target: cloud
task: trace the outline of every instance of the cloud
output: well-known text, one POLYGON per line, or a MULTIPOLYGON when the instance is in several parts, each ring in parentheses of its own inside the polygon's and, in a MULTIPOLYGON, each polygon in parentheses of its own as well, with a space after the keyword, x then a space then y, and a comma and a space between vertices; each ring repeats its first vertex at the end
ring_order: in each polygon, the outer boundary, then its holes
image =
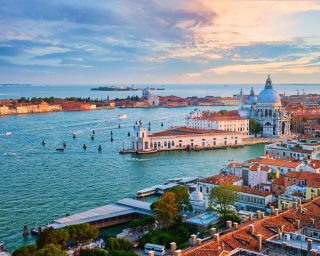
MULTIPOLYGON (((130 76, 141 81, 147 80, 152 82, 193 81, 213 82, 219 77, 238 81, 236 77, 243 79, 244 75, 279 72, 290 81, 293 73, 307 74, 315 78, 319 78, 319 58, 316 53, 320 51, 320 32, 314 23, 320 12, 320 3, 316 1, 297 1, 293 3, 286 1, 254 1, 168 0, 143 0, 139 1, 123 0, 110 0, 106 1, 96 0, 46 0, 4 0, 0 8, 0 59, 2 67, 6 66, 14 71, 26 68, 35 70, 41 68, 56 72, 59 68, 61 77, 65 73, 67 77, 77 79, 83 68, 90 70, 87 76, 95 80, 110 79, 106 71, 116 75, 112 77, 116 80, 125 78, 130 81, 130 76), (138 78, 133 74, 139 74, 138 78)), ((12 78, 7 71, 2 77, 12 78)), ((37 72, 35 78, 41 81, 41 77, 37 72)))

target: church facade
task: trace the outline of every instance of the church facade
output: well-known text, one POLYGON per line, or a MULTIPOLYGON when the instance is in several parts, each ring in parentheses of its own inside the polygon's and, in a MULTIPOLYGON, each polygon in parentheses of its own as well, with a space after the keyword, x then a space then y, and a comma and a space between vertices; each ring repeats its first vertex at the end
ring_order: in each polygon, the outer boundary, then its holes
POLYGON ((291 117, 285 110, 282 106, 281 102, 281 98, 277 91, 273 89, 272 81, 269 74, 264 89, 256 96, 252 87, 251 91, 249 96, 244 97, 242 89, 239 95, 239 111, 241 116, 257 120, 262 127, 262 137, 278 137, 288 135, 290 134, 290 121, 291 117))

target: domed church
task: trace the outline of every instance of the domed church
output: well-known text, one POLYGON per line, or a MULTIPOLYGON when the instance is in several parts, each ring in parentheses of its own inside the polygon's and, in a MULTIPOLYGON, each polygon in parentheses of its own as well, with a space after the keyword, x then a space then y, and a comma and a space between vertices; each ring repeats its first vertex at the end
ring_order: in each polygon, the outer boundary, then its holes
POLYGON ((277 137, 291 134, 290 133, 290 115, 287 114, 281 103, 281 98, 277 91, 273 89, 272 81, 269 74, 264 88, 257 97, 255 94, 253 88, 251 90, 250 95, 244 98, 242 88, 239 95, 239 107, 240 115, 248 118, 257 120, 261 124, 262 128, 262 137, 277 137))

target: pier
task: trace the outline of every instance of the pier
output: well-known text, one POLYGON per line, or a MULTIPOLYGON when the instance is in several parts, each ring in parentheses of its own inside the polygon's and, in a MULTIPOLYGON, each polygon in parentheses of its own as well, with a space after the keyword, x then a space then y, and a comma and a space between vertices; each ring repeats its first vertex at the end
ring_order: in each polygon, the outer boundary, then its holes
POLYGON ((97 228, 102 228, 109 227, 120 224, 129 222, 134 219, 140 218, 152 215, 152 211, 150 208, 150 203, 132 199, 122 199, 111 204, 106 205, 86 211, 82 212, 55 220, 46 227, 53 227, 54 229, 58 229, 66 227, 72 225, 88 223, 97 228))

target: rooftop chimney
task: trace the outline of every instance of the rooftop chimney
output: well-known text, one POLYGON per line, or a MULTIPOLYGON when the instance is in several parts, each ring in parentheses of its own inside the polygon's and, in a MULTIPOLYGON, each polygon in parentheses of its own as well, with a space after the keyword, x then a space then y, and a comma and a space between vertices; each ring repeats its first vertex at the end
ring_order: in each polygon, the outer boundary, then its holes
POLYGON ((277 208, 273 210, 275 211, 274 212, 277 217, 279 213, 279 209, 277 208))
POLYGON ((301 220, 298 219, 295 221, 296 227, 298 230, 301 228, 301 220))
POLYGON ((182 250, 178 249, 180 250, 176 250, 174 253, 174 256, 182 256, 182 250))
POLYGON ((298 202, 293 202, 293 208, 296 209, 298 208, 298 202))
POLYGON ((289 203, 288 202, 284 202, 283 205, 284 210, 288 210, 289 208, 289 203))
POLYGON ((249 221, 252 221, 253 219, 253 213, 250 212, 249 215, 249 221))
POLYGON ((234 222, 233 225, 234 225, 234 229, 237 230, 238 228, 238 223, 234 222))
POLYGON ((149 250, 148 256, 155 256, 155 252, 151 250, 150 252, 149 250))
POLYGON ((202 239, 198 238, 197 238, 196 242, 196 246, 200 246, 202 241, 202 239))
POLYGON ((307 239, 308 245, 308 251, 311 251, 312 249, 312 240, 311 239, 307 239))
POLYGON ((310 218, 312 228, 313 226, 314 228, 315 223, 315 219, 314 218, 310 218))
POLYGON ((174 253, 176 251, 177 247, 176 243, 175 242, 171 242, 170 245, 170 249, 171 253, 174 253))
POLYGON ((265 216, 265 212, 262 211, 261 214, 261 218, 262 220, 265 216))
POLYGON ((216 234, 216 228, 210 228, 210 235, 213 239, 215 232, 216 234))
POLYGON ((261 215, 261 214, 260 210, 257 210, 256 214, 257 212, 257 219, 260 219, 261 215))
POLYGON ((254 235, 254 224, 250 224, 249 227, 249 231, 251 235, 254 235))
POLYGON ((190 245, 191 247, 196 245, 197 235, 193 234, 190 236, 190 245))
POLYGON ((270 206, 272 216, 274 213, 274 206, 270 206))
POLYGON ((258 243, 258 251, 261 252, 262 250, 262 235, 260 234, 257 235, 258 243))
POLYGON ((214 234, 213 239, 214 240, 218 242, 219 242, 219 233, 215 233, 217 234, 214 234))
POLYGON ((313 191, 311 194, 311 199, 312 201, 315 197, 315 193, 313 191))
POLYGON ((232 220, 231 222, 230 220, 226 222, 228 230, 229 229, 233 228, 232 227, 232 220))
POLYGON ((297 203, 298 201, 298 206, 302 205, 301 204, 301 198, 298 198, 297 203))

